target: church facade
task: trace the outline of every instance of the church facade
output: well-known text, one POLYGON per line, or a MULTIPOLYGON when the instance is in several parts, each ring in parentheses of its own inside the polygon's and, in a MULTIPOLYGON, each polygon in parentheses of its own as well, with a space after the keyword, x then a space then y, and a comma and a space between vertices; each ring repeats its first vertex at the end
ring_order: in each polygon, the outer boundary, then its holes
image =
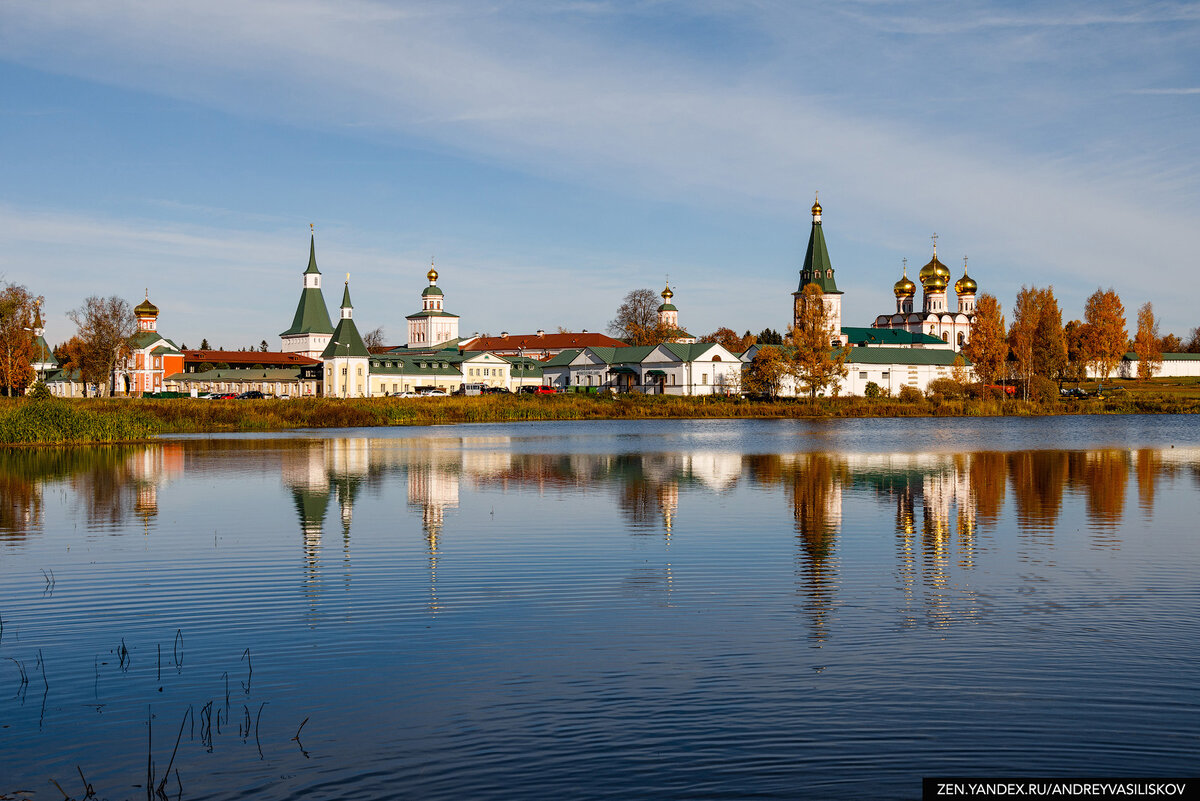
POLYGON ((873 328, 900 330, 937 337, 958 351, 969 341, 971 326, 974 320, 977 285, 967 272, 965 256, 962 276, 954 284, 956 307, 952 311, 947 296, 951 272, 937 257, 935 233, 932 258, 919 272, 918 277, 922 290, 921 306, 919 311, 914 308, 916 285, 907 277, 906 265, 901 279, 894 284, 896 307, 894 314, 877 316, 873 328))

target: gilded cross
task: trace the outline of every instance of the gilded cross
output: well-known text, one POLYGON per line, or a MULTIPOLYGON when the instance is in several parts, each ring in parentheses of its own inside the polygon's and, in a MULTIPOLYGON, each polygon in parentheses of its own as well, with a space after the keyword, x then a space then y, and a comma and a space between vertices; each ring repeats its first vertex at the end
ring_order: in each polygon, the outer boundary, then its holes
POLYGON ((931 238, 933 242, 933 246, 934 254, 936 254, 936 249, 938 236, 937 232, 933 233, 931 238))

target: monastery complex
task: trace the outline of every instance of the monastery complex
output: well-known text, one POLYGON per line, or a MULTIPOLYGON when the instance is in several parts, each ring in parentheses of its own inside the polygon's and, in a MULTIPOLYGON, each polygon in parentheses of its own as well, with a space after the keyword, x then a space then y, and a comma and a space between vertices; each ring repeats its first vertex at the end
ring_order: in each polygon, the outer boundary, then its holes
MULTIPOLYGON (((451 312, 436 269, 429 268, 416 311, 406 317, 406 345, 367 349, 355 319, 348 277, 344 285, 336 325, 328 312, 313 234, 292 324, 280 333, 278 352, 185 350, 158 331, 159 309, 147 298, 134 309, 139 326, 129 353, 117 366, 111 378, 114 395, 134 395, 169 392, 191 395, 256 390, 275 397, 323 396, 361 398, 420 392, 494 388, 516 391, 521 387, 547 386, 562 391, 695 395, 740 393, 742 373, 761 346, 737 354, 716 343, 701 343, 680 326, 680 313, 669 285, 662 291, 658 324, 669 333, 663 345, 634 347, 600 333, 546 333, 461 337, 459 316, 451 312)), ((804 287, 818 285, 830 320, 832 343, 847 349, 847 376, 838 383, 838 394, 863 395, 869 382, 892 394, 905 385, 924 391, 931 380, 951 377, 956 361, 969 373, 971 364, 958 353, 969 340, 978 286, 965 270, 953 284, 954 303, 948 297, 952 272, 938 258, 934 234, 932 259, 918 271, 921 297, 917 307, 917 284, 907 276, 907 265, 894 287, 895 311, 877 316, 868 328, 842 325, 842 298, 822 226, 822 206, 814 202, 809 240, 794 297, 793 322, 797 321, 804 287)), ((61 370, 44 340, 39 316, 35 333, 41 361, 34 366, 56 396, 85 395, 78 373, 61 370)), ((785 380, 784 394, 795 394, 794 383, 785 380)))

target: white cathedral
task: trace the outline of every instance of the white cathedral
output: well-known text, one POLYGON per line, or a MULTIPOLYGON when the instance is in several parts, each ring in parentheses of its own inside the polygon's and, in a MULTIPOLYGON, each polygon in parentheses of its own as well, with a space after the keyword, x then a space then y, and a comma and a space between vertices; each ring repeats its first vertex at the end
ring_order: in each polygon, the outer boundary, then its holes
POLYGON ((902 278, 893 285, 896 302, 896 313, 878 316, 871 327, 878 329, 904 330, 916 334, 922 333, 942 339, 957 351, 969 341, 971 325, 975 317, 976 282, 967 274, 965 257, 962 277, 953 284, 957 308, 953 313, 946 298, 951 272, 937 257, 936 243, 937 235, 933 234, 933 258, 919 272, 918 277, 922 287, 922 303, 920 311, 914 310, 915 284, 907 277, 906 264, 902 278))

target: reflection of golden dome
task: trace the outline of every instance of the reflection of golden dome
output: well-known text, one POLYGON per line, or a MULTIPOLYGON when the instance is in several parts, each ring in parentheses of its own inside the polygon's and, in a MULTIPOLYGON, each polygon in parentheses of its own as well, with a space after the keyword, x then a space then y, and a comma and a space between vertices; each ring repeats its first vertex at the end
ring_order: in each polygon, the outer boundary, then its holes
POLYGON ((914 295, 916 291, 916 285, 906 275, 894 284, 894 293, 896 297, 910 297, 914 295))
POLYGON ((965 273, 954 285, 956 294, 974 294, 977 290, 977 283, 965 273))
POLYGON ((945 291, 948 285, 948 277, 944 276, 939 273, 935 273, 930 278, 922 281, 923 287, 926 291, 945 291))
POLYGON ((663 300, 669 301, 673 297, 673 293, 668 284, 660 295, 665 299, 663 300))
POLYGON ((922 267, 919 273, 919 279, 923 285, 927 285, 928 281, 932 276, 937 275, 943 279, 943 287, 948 285, 951 274, 949 269, 937 259, 935 252, 933 257, 929 263, 922 267))

